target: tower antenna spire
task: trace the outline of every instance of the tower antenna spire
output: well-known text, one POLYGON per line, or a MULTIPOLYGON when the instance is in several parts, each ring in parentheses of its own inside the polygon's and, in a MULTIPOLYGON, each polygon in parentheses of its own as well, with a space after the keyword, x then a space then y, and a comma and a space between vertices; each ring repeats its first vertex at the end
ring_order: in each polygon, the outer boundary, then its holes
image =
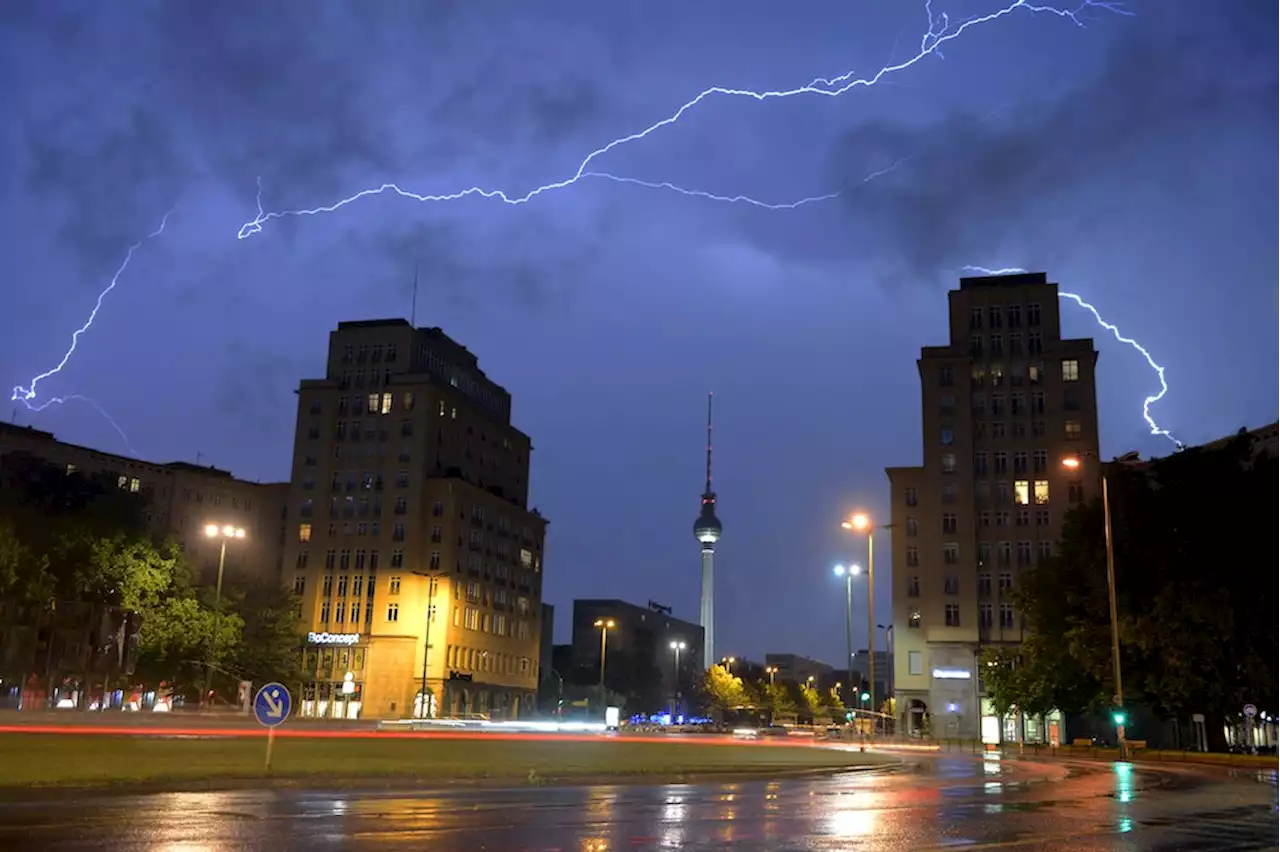
POLYGON ((415 266, 413 284, 413 289, 411 307, 411 325, 416 326, 416 304, 419 284, 418 263, 415 259, 415 266))
POLYGON ((706 459, 706 475, 705 494, 712 494, 712 412, 713 392, 708 392, 708 401, 707 436, 706 459))

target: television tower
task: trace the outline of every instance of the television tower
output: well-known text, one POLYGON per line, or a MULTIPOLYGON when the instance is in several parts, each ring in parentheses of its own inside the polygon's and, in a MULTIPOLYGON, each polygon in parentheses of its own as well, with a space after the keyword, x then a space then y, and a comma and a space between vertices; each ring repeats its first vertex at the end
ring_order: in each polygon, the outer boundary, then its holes
POLYGON ((708 393, 708 409, 705 489, 701 499, 701 512, 693 527, 694 536, 701 544, 702 577, 700 615, 700 624, 704 630, 703 665, 709 667, 717 662, 714 653, 714 546, 721 536, 722 526, 715 513, 716 496, 712 489, 711 469, 712 455, 712 394, 708 393))

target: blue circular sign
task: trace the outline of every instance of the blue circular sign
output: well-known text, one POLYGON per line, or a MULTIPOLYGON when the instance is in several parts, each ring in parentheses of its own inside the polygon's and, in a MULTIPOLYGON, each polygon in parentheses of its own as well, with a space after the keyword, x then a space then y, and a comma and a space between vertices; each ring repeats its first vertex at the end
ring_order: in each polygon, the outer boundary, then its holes
POLYGON ((283 723, 291 713, 292 701, 291 696, 287 688, 281 684, 272 682, 265 685, 259 689, 255 696, 253 704, 254 714, 259 723, 267 727, 274 727, 283 723))

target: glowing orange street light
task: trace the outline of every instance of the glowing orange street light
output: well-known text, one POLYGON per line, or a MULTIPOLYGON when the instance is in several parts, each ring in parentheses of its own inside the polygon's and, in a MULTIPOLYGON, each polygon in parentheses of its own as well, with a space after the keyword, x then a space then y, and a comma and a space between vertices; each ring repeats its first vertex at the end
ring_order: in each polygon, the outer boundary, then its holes
POLYGON ((616 627, 616 622, 612 619, 599 619, 594 622, 594 627, 601 629, 601 652, 600 675, 600 685, 603 697, 603 693, 605 682, 605 666, 607 647, 607 640, 608 630, 616 627))
POLYGON ((1076 457, 1073 456, 1062 459, 1062 467, 1073 470, 1078 469, 1081 465, 1080 460, 1076 457))
MULTIPOLYGON (((870 707, 875 710, 875 651, 874 580, 874 525, 868 514, 863 512, 856 512, 843 522, 841 527, 857 534, 866 534, 868 543, 867 577, 868 599, 868 631, 869 635, 868 646, 868 679, 870 686, 870 707)), ((852 645, 850 640, 848 667, 852 674, 852 645)))
POLYGON ((842 522, 842 528, 858 532, 865 532, 871 527, 871 521, 868 515, 864 513, 856 513, 851 516, 849 520, 842 522))

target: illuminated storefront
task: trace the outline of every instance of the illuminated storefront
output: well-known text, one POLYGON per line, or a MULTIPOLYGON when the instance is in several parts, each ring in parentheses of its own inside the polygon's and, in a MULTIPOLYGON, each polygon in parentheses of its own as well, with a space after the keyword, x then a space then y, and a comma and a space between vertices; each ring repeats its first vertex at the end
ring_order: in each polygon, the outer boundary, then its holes
POLYGON ((298 714, 305 717, 340 718, 355 719, 360 717, 364 690, 363 676, 366 669, 369 648, 360 645, 361 634, 353 633, 338 634, 310 632, 308 636, 308 644, 302 651, 304 673, 310 678, 303 685, 298 714))

